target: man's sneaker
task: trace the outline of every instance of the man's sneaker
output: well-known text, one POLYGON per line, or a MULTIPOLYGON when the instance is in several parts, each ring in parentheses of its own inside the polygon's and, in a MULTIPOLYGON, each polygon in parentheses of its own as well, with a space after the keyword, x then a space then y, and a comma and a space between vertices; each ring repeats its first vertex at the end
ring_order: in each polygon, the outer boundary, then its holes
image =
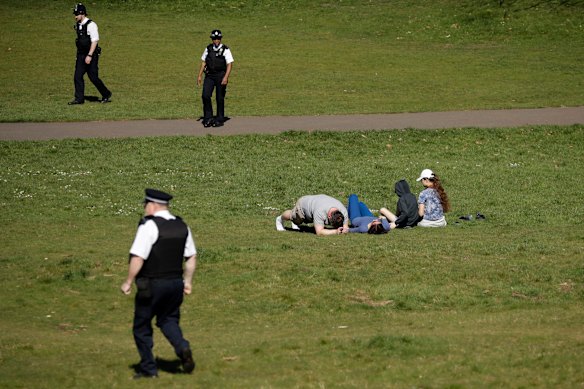
POLYGON ((189 348, 187 348, 182 351, 180 357, 184 373, 191 373, 195 368, 195 362, 192 356, 192 352, 189 348))
POLYGON ((216 121, 213 123, 213 127, 221 127, 225 124, 221 121, 216 121))
POLYGON ((293 223, 292 224, 292 229, 295 230, 300 230, 300 227, 297 225, 293 223))
POLYGON ((282 223, 282 217, 280 216, 279 215, 276 219, 276 230, 279 231, 285 231, 285 229, 282 223))
POLYGON ((73 101, 68 102, 68 105, 77 105, 84 104, 84 101, 75 100, 71 100, 73 101))
POLYGON ((204 120, 203 122, 203 126, 206 128, 214 126, 213 125, 213 120, 204 120))

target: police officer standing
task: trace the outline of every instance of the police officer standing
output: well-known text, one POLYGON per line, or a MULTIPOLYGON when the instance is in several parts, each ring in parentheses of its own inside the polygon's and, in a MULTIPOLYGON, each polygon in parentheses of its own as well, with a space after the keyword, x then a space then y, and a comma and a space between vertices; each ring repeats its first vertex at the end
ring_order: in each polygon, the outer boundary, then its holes
POLYGON ((212 43, 207 46, 201 58, 202 62, 200 68, 197 79, 197 86, 201 85, 203 71, 205 74, 205 79, 203 85, 202 95, 203 107, 203 123, 204 127, 208 127, 212 126, 217 127, 223 126, 225 120, 224 107, 224 102, 228 81, 232 68, 232 64, 234 60, 230 49, 221 43, 222 38, 222 34, 220 30, 213 30, 210 36, 212 43), (213 109, 211 101, 213 90, 215 88, 216 98, 217 114, 215 118, 213 116, 213 109))
POLYGON ((190 295, 192 290, 192 279, 196 266, 196 250, 191 231, 181 218, 171 214, 168 209, 172 195, 153 189, 146 189, 144 203, 145 217, 141 220, 133 243, 130 250, 128 277, 121 287, 122 292, 127 295, 131 293, 131 285, 135 280, 137 288, 133 326, 134 339, 141 358, 138 371, 134 378, 158 378, 157 366, 152 352, 153 340, 152 320, 156 315, 156 324, 175 350, 176 355, 180 358, 184 372, 191 373, 195 367, 189 342, 184 338, 179 323, 181 305, 183 301, 183 294, 190 295))
POLYGON ((102 103, 110 102, 112 94, 99 77, 98 72, 98 63, 101 49, 98 45, 99 37, 98 28, 95 22, 87 18, 87 12, 86 8, 82 3, 78 3, 73 10, 76 22, 75 29, 77 37, 76 42, 77 50, 75 72, 74 76, 75 94, 75 99, 68 103, 70 105, 83 104, 85 99, 84 94, 84 74, 87 73, 90 80, 98 90, 102 96, 102 103))

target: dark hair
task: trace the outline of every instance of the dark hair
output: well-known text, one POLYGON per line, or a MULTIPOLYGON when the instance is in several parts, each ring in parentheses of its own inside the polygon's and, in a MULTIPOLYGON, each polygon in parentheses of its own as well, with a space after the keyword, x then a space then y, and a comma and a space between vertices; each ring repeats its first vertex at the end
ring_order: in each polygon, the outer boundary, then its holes
POLYGON ((382 223, 375 223, 377 224, 372 223, 368 230, 368 234, 382 234, 387 233, 387 232, 383 226, 382 223))
POLYGON ((443 187, 439 178, 435 173, 434 176, 428 179, 433 183, 433 188, 438 192, 443 210, 443 212, 447 212, 450 211, 450 203, 447 195, 443 187))
POLYGON ((342 227, 344 224, 344 218, 343 214, 339 211, 337 210, 331 214, 330 221, 331 226, 336 229, 337 228, 342 227))

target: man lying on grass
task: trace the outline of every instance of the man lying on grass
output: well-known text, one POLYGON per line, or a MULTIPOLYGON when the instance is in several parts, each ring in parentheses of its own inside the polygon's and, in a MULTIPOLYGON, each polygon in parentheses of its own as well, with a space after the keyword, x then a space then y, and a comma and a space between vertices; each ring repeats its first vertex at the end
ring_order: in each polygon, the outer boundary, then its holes
POLYGON ((276 218, 276 229, 279 231, 286 231, 283 225, 284 221, 292 221, 292 229, 299 230, 298 225, 304 223, 313 223, 317 236, 349 233, 349 228, 348 224, 349 220, 347 210, 341 202, 334 198, 323 194, 317 195, 309 195, 301 197, 296 203, 293 209, 284 211, 281 215, 276 218), (328 229, 324 226, 331 226, 333 229, 328 229))

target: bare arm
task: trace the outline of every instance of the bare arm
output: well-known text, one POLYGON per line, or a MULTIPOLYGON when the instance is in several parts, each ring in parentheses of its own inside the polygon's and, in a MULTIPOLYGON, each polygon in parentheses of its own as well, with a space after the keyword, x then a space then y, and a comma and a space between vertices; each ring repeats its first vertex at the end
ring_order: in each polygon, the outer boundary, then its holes
POLYGON ((386 218, 391 222, 395 222, 397 219, 396 215, 394 214, 386 208, 384 207, 379 210, 379 213, 386 218))
POLYGON ((85 62, 86 64, 90 64, 90 63, 92 59, 92 55, 93 55, 98 44, 98 41, 95 41, 91 43, 90 49, 87 56, 86 55, 85 62))
POLYGON ((183 278, 184 282, 184 294, 189 295, 192 291, 192 280, 196 267, 196 255, 192 255, 194 256, 189 257, 185 263, 183 278))
POLYGON ((425 205, 423 204, 419 204, 418 211, 419 216, 422 217, 424 216, 425 210, 425 205))
POLYGON ((142 267, 144 262, 144 259, 138 256, 132 256, 130 260, 128 271, 128 275, 126 281, 122 284, 121 289, 122 292, 127 295, 131 293, 131 286, 142 267))
POLYGON ((341 227, 337 229, 326 229, 324 226, 320 225, 314 225, 315 229, 316 235, 321 236, 333 235, 342 234, 346 228, 347 233, 348 231, 348 226, 346 227, 341 227))
POLYGON ((197 86, 200 86, 202 81, 202 75, 204 71, 206 64, 206 62, 201 62, 201 63, 199 71, 197 78, 197 86))
POLYGON ((232 63, 228 63, 227 66, 226 72, 224 77, 222 80, 221 85, 227 85, 228 83, 228 79, 232 69, 232 63))

